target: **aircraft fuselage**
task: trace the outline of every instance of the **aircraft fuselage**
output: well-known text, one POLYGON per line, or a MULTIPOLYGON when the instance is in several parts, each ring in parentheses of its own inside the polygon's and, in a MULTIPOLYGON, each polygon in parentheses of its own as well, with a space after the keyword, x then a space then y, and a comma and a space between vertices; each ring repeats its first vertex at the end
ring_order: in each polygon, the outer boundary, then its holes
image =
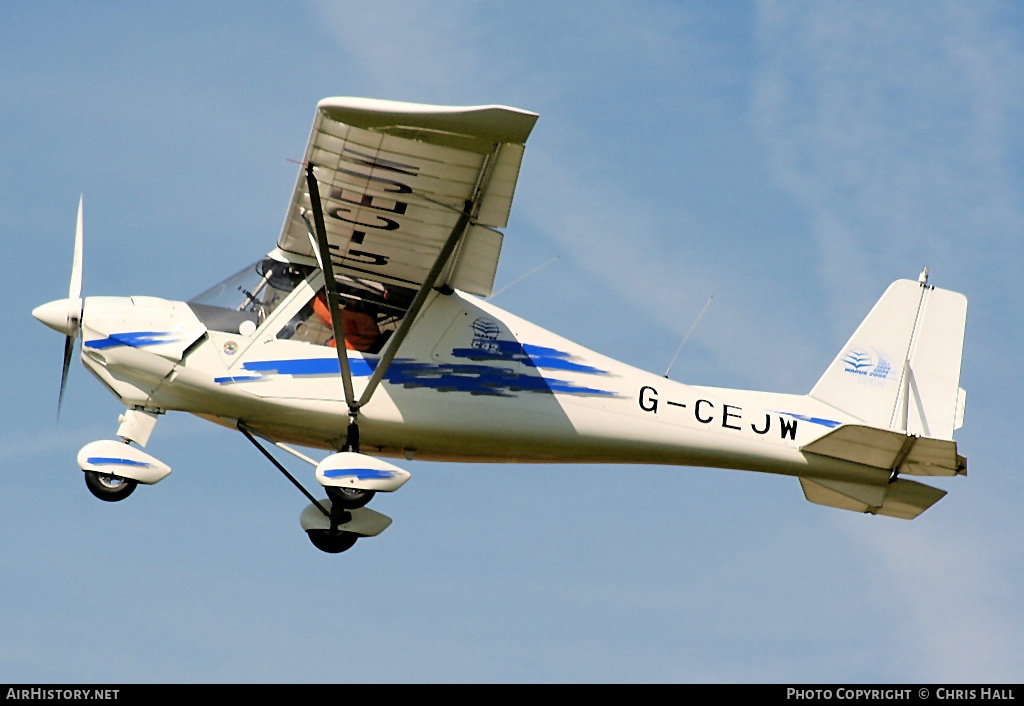
MULTIPOLYGON (((849 420, 843 413, 806 396, 690 386, 641 371, 577 345, 472 296, 459 293, 434 295, 401 347, 380 388, 359 413, 363 452, 384 456, 456 461, 630 463, 706 466, 875 483, 885 482, 885 470, 800 452, 799 448, 849 420)), ((278 337, 281 330, 303 303, 299 289, 295 301, 285 302, 250 335, 208 330, 184 303, 148 298, 89 298, 85 304, 83 361, 129 407, 185 411, 233 428, 240 422, 274 440, 325 449, 341 449, 348 420, 335 348, 278 337)), ((348 351, 356 395, 360 394, 381 356, 348 351)))

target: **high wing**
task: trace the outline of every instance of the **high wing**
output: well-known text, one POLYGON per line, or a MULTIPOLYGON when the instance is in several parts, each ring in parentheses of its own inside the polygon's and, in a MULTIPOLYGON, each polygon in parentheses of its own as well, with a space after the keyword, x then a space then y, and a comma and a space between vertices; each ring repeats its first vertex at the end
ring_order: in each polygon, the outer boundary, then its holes
MULTIPOLYGON (((322 200, 327 239, 336 276, 346 275, 415 289, 422 285, 462 214, 471 208, 470 224, 436 283, 483 296, 491 294, 502 242, 500 228, 506 226, 525 145, 538 114, 502 106, 449 107, 356 98, 326 98, 319 103, 304 161, 313 165, 322 200)), ((278 245, 281 250, 312 257, 310 200, 304 171, 298 179, 278 245)))

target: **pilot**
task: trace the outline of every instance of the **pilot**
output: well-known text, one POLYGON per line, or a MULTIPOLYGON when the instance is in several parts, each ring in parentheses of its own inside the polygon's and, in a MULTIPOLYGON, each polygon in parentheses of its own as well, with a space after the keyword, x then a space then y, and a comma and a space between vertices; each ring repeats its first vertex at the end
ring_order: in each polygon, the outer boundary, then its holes
MULTIPOLYGON (((350 302, 341 310, 346 349, 364 352, 374 352, 378 349, 381 338, 381 333, 374 316, 368 312, 364 303, 357 301, 350 302)), ((313 303, 314 312, 319 320, 327 327, 333 327, 332 320, 325 290, 321 290, 316 296, 313 303)), ((336 342, 332 337, 325 345, 336 347, 336 342)))

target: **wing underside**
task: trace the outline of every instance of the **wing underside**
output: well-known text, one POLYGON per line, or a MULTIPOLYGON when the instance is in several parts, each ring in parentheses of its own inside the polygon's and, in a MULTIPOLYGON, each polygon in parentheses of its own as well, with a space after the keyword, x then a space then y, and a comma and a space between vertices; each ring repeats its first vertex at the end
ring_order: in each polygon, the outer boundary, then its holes
MULTIPOLYGON (((454 108, 349 98, 333 98, 320 101, 304 161, 313 165, 320 192, 329 247, 336 274, 414 288, 421 286, 462 213, 473 203, 472 223, 447 263, 438 283, 487 297, 491 292, 502 241, 501 229, 507 222, 526 140, 538 115, 502 106, 454 108)), ((307 256, 314 255, 309 236, 310 202, 305 175, 300 173, 279 242, 280 250, 307 256)))

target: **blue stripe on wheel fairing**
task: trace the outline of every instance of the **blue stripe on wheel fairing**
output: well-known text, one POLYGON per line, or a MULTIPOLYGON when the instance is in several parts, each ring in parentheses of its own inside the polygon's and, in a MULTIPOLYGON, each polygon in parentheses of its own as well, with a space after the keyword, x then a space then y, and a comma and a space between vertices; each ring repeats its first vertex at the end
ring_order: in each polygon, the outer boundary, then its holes
POLYGON ((103 465, 117 465, 133 467, 150 467, 151 463, 129 459, 110 457, 89 457, 85 460, 90 464, 103 465))
POLYGON ((333 469, 324 471, 323 475, 328 478, 333 478, 347 476, 355 476, 358 480, 381 479, 389 479, 398 475, 397 471, 363 468, 345 468, 341 469, 333 469))

